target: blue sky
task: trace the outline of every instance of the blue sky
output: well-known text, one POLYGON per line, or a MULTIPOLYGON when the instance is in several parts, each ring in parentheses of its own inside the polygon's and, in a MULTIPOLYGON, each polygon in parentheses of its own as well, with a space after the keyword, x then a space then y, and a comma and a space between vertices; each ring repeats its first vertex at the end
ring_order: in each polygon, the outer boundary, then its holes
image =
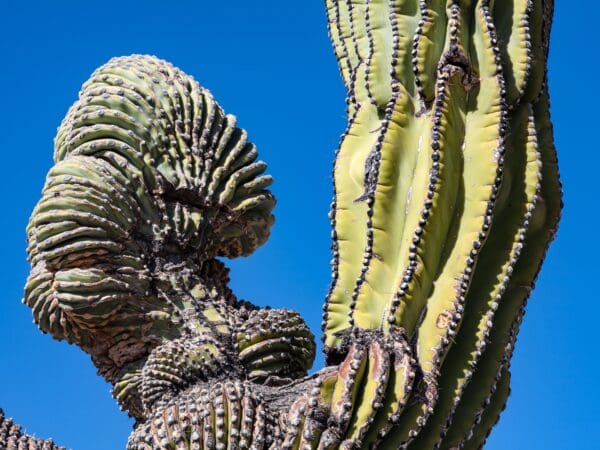
MULTIPOLYGON (((331 194, 332 156, 345 125, 344 92, 328 38, 323 2, 239 1, 220 2, 178 1, 31 2, 3 1, 0 16, 1 95, 0 142, 3 169, 0 185, 4 213, 0 215, 2 256, 0 266, 0 406, 29 431, 77 450, 123 449, 132 424, 111 399, 109 387, 96 373, 88 357, 77 348, 42 335, 31 322, 30 311, 19 302, 28 270, 25 254, 25 226, 52 162, 52 142, 56 128, 88 75, 112 56, 147 52, 171 61, 209 88, 227 112, 235 114, 258 148, 276 180, 277 220, 271 240, 252 257, 231 262, 234 292, 258 304, 297 308, 319 336, 321 307, 329 282, 330 232, 327 215, 331 194)), ((572 2, 557 1, 549 70, 554 124, 565 195, 565 207, 558 237, 551 249, 528 308, 513 361, 513 392, 500 423, 488 443, 487 449, 598 449, 595 433, 600 415, 598 331, 600 320, 600 301, 594 285, 600 278, 597 200, 592 197, 598 182, 598 88, 598 42, 591 39, 600 8, 593 0, 584 0, 575 7, 572 2)))

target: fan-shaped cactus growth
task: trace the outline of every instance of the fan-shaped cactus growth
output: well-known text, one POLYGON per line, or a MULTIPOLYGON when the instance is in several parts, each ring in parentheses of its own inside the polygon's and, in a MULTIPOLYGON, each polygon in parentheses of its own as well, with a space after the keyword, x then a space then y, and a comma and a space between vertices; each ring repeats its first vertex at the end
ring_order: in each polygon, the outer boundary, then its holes
MULTIPOLYGON (((55 144, 55 162, 27 229, 31 270, 24 297, 42 331, 83 347, 113 388, 113 396, 137 422, 128 444, 129 449, 280 449, 284 450, 480 448, 497 420, 509 393, 510 360, 527 298, 560 218, 561 194, 549 115, 546 63, 552 8, 551 0, 326 0, 329 30, 348 94, 348 123, 334 164, 333 238, 333 279, 324 309, 323 338, 328 367, 308 377, 315 349, 312 335, 297 312, 261 309, 239 299, 228 289, 228 269, 216 258, 248 255, 268 238, 274 200, 267 188, 271 181, 246 134, 192 78, 153 56, 115 58, 93 74, 59 129, 55 144)), ((18 430, 1 435, 10 448, 17 448, 18 430)), ((38 441, 27 448, 50 448, 38 441)))

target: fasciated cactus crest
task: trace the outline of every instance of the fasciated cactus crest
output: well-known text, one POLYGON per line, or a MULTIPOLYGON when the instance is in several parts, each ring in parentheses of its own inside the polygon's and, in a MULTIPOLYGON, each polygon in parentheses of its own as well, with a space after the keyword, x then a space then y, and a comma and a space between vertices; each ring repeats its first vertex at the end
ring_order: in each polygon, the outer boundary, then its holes
MULTIPOLYGON (((556 232, 561 208, 561 192, 549 113, 546 65, 553 2, 549 0, 327 0, 328 29, 347 91, 348 126, 341 139, 334 166, 332 281, 324 307, 323 338, 327 367, 308 376, 316 352, 312 333, 294 310, 259 308, 236 297, 228 287, 228 270, 219 257, 247 256, 268 239, 275 199, 267 189, 272 181, 247 134, 194 79, 156 57, 137 55, 112 59, 90 76, 60 127, 55 142, 55 161, 27 229, 30 272, 24 299, 42 331, 77 345, 90 354, 100 374, 113 385, 113 395, 123 410, 136 419, 128 449, 245 449, 260 450, 477 449, 483 445, 509 397, 510 360, 526 303, 547 249, 556 232)), ((0 413, 0 448, 58 449, 52 442, 30 438, 0 413)))

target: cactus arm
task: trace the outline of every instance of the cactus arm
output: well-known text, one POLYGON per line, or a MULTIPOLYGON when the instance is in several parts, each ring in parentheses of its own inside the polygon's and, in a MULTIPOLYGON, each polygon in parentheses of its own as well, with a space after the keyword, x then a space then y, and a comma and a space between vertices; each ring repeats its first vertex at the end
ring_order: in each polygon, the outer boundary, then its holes
MULTIPOLYGON (((367 209, 355 208, 351 220, 342 216, 339 200, 353 167, 334 172, 336 197, 332 209, 334 236, 334 278, 325 312, 325 349, 333 363, 343 356, 350 336, 369 335, 361 331, 400 327, 413 340, 422 378, 413 394, 415 401, 403 408, 394 426, 380 428, 378 438, 368 429, 365 440, 385 448, 424 448, 442 446, 454 420, 463 421, 463 404, 482 405, 470 397, 469 384, 485 396, 494 390, 507 342, 514 333, 509 330, 522 302, 515 301, 516 308, 499 306, 509 297, 515 271, 523 258, 536 267, 540 263, 521 251, 529 227, 545 204, 539 184, 542 139, 537 132, 526 92, 538 86, 534 72, 545 69, 545 60, 536 59, 532 36, 539 40, 537 53, 547 51, 550 2, 513 1, 506 9, 489 0, 468 1, 422 2, 407 22, 413 25, 411 80, 405 87, 394 75, 404 73, 397 61, 405 41, 398 45, 401 32, 395 2, 391 2, 392 69, 391 94, 385 106, 373 92, 379 92, 368 83, 375 79, 369 68, 379 61, 376 43, 369 46, 367 73, 356 81, 368 85, 357 98, 350 91, 348 99, 368 116, 376 105, 381 126, 374 131, 379 135, 368 150, 350 145, 344 135, 336 163, 336 170, 348 149, 361 156, 353 170, 364 168, 363 185, 356 184, 354 196, 363 188, 365 193, 354 201, 366 201, 367 209), (352 254, 338 241, 340 236, 366 232, 352 254), (341 261, 354 266, 354 272, 339 270, 341 261), (506 131, 510 129, 508 146, 513 152, 506 156, 506 131), (341 306, 346 317, 341 318, 335 309, 341 306), (486 356, 486 345, 497 348, 486 356)), ((357 14, 357 4, 352 5, 351 31, 357 31, 358 48, 365 39, 374 40, 370 12, 379 4, 366 2, 363 16, 357 14)), ((376 412, 371 421, 381 426, 381 411, 376 412)), ((520 281, 533 280, 535 272, 525 274, 520 281)), ((554 230, 556 223, 541 223, 546 230, 554 230)), ((556 183, 557 174, 550 174, 551 183, 556 183)), ((544 240, 539 247, 546 248, 550 240, 544 240)), ((554 197, 561 198, 559 185, 554 197)), ((537 100, 539 91, 529 97, 537 100)), ((369 409, 359 402, 358 409, 369 409)))

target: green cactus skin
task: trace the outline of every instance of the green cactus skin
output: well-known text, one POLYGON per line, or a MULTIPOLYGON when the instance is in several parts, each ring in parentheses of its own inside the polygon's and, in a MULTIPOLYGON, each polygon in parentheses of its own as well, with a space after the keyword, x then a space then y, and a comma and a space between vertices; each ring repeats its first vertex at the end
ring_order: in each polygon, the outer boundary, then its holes
POLYGON ((247 255, 266 240, 272 219, 273 196, 263 188, 271 184, 271 176, 263 175, 266 165, 256 160, 257 150, 248 142, 246 132, 236 127, 235 117, 225 115, 209 94, 192 79, 166 63, 151 57, 115 58, 94 73, 60 127, 55 142, 55 162, 28 226, 28 252, 32 267, 24 301, 34 310, 34 318, 43 331, 77 344, 90 353, 101 374, 113 384, 127 369, 163 340, 179 338, 190 331, 217 342, 218 333, 229 338, 231 325, 215 323, 229 318, 228 308, 237 309, 237 301, 226 287, 227 274, 213 257, 247 255), (203 311, 192 320, 188 317, 196 307, 194 298, 205 298, 203 311))
MULTIPOLYGON (((122 409, 137 420, 127 449, 368 450, 481 449, 505 406, 510 392, 510 362, 528 299, 561 215, 561 190, 549 112, 546 66, 553 1, 545 0, 326 0, 328 27, 347 94, 348 123, 335 158, 334 171, 332 283, 324 307, 323 338, 328 367, 308 377, 315 350, 313 335, 297 312, 256 307, 231 293, 227 267, 215 258, 248 255, 268 238, 275 200, 267 188, 272 180, 245 133, 191 77, 156 57, 134 55, 111 60, 93 74, 58 130, 55 145, 55 162, 28 226, 28 254, 32 267, 24 298, 41 330, 88 351, 122 409)), ((0 444, 7 448, 55 449, 55 444, 26 436, 0 413, 0 444)))
MULTIPOLYGON (((508 395, 508 366, 524 308, 547 249, 556 232, 561 208, 561 191, 552 139, 545 72, 553 2, 541 0, 512 0, 505 2, 482 0, 415 1, 327 0, 330 33, 348 94, 348 130, 343 134, 334 169, 335 196, 331 212, 334 242, 333 279, 324 309, 323 338, 328 362, 335 364, 346 357, 357 336, 377 331, 388 337, 395 326, 407 337, 409 357, 418 361, 411 402, 394 415, 395 425, 384 431, 376 411, 370 417, 381 435, 378 448, 468 448, 483 444, 508 395)), ((370 448, 371 442, 357 435, 351 448, 370 448)), ((381 410, 389 407, 384 399, 381 410)))
POLYGON ((268 238, 275 198, 266 189, 272 182, 244 130, 237 128, 235 117, 223 113, 210 94, 185 73, 154 57, 136 55, 111 60, 92 75, 59 128, 55 143, 55 161, 28 227, 28 254, 32 267, 23 301, 32 308, 35 321, 44 332, 76 344, 89 353, 100 374, 113 384, 113 394, 122 408, 138 421, 129 446, 136 449, 152 437, 150 449, 162 444, 166 436, 152 421, 165 413, 164 432, 170 433, 171 413, 182 419, 186 410, 212 411, 206 420, 214 422, 212 434, 202 434, 205 449, 233 441, 238 430, 247 433, 247 426, 222 413, 239 407, 254 425, 249 440, 256 449, 271 444, 276 412, 267 413, 260 400, 260 389, 274 390, 305 376, 314 359, 315 339, 300 316, 292 310, 260 309, 235 297, 228 287, 228 268, 214 257, 235 257, 250 254, 268 238), (223 437, 223 428, 232 436, 223 437))

